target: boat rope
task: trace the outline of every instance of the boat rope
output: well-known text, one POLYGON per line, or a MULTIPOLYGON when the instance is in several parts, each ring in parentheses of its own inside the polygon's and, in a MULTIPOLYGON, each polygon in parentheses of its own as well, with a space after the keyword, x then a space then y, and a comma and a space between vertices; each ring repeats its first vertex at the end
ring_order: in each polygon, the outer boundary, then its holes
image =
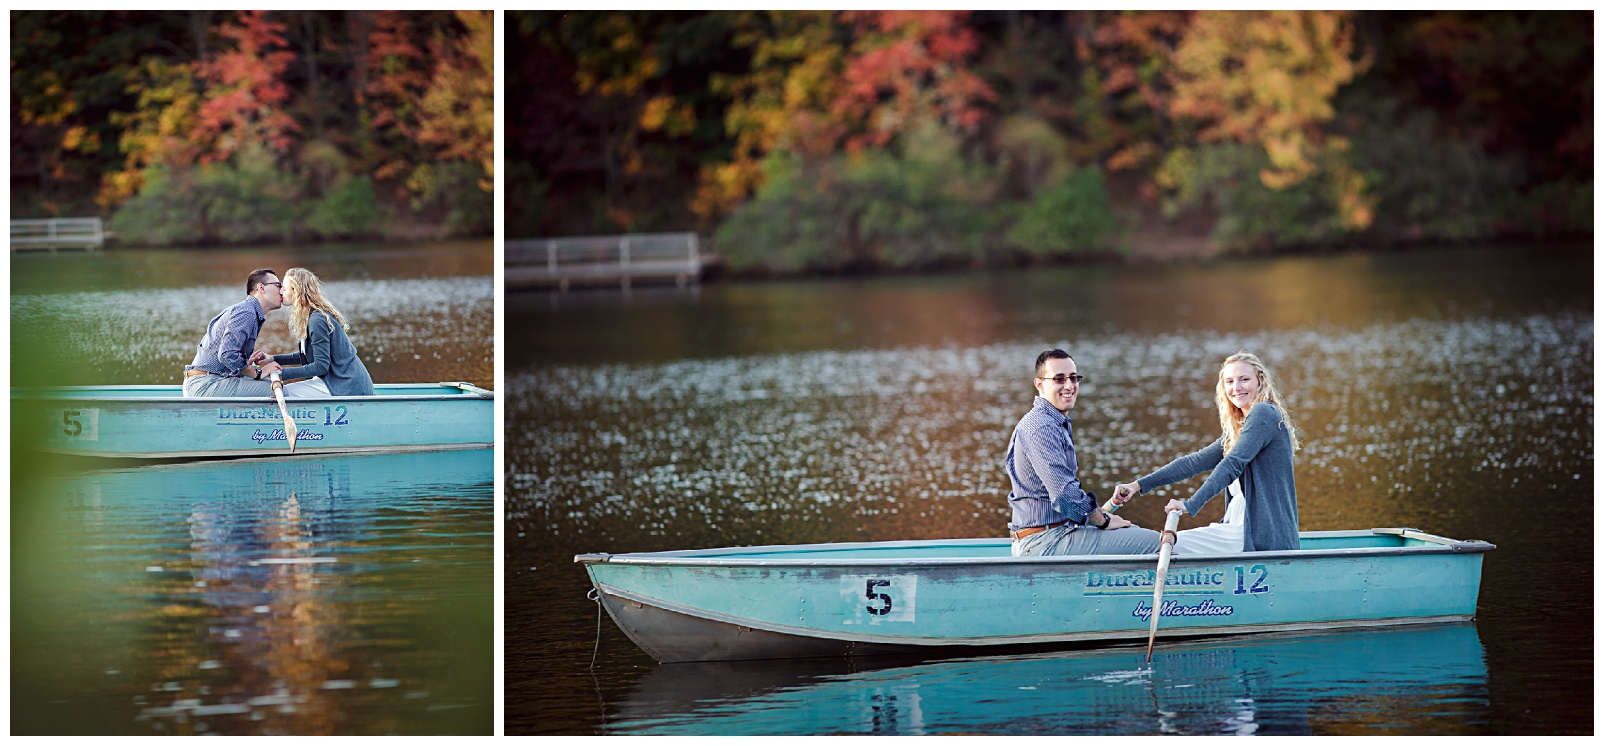
POLYGON ((597 611, 597 616, 596 639, 590 668, 593 672, 599 650, 599 645, 601 637, 602 611, 601 599, 598 589, 592 588, 587 594, 587 599, 596 603, 597 611))

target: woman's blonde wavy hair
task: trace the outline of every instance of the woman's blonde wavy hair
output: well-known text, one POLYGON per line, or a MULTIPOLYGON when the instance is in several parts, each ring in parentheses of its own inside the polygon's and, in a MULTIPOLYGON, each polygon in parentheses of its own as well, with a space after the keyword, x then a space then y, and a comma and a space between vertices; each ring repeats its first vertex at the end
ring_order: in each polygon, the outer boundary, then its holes
POLYGON ((1282 423, 1288 431, 1292 448, 1294 452, 1300 448, 1297 430, 1269 371, 1260 359, 1252 353, 1242 351, 1227 357, 1222 364, 1216 382, 1215 399, 1225 440, 1224 447, 1228 452, 1240 436, 1247 414, 1232 404, 1227 394, 1224 382, 1224 367, 1239 362, 1248 364, 1256 371, 1259 387, 1248 409, 1254 404, 1267 401, 1275 405, 1280 410, 1282 423))
POLYGON ((295 340, 299 341, 307 339, 309 317, 313 311, 322 311, 337 319, 344 330, 349 333, 349 324, 337 308, 327 300, 323 293, 320 281, 313 273, 305 268, 290 268, 284 275, 285 282, 293 282, 296 289, 295 301, 290 308, 289 328, 295 340))

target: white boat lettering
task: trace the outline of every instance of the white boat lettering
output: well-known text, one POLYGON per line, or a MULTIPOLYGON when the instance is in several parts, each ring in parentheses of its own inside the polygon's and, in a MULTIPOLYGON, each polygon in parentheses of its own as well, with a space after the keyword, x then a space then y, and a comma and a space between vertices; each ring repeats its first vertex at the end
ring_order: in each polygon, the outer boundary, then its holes
MULTIPOLYGON (((1167 599, 1162 602, 1161 617, 1214 616, 1229 616, 1234 614, 1234 607, 1217 605, 1211 599, 1205 599, 1194 605, 1187 605, 1177 601, 1167 599)), ((1149 621, 1152 610, 1150 603, 1139 601, 1132 612, 1132 616, 1145 622, 1149 621)))
MULTIPOLYGON (((281 429, 271 430, 265 433, 258 428, 251 436, 253 441, 260 445, 267 442, 280 441, 287 441, 285 430, 281 429)), ((323 434, 316 431, 302 430, 297 432, 297 443, 323 440, 323 434)))
POLYGON ((917 575, 886 575, 882 576, 848 576, 842 578, 842 596, 854 609, 842 619, 842 624, 850 624, 892 622, 914 622, 917 600, 917 575))

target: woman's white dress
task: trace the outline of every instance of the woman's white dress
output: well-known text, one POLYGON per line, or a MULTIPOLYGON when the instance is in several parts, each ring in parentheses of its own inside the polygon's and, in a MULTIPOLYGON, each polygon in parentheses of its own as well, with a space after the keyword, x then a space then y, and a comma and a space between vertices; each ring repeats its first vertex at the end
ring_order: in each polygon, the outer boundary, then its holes
POLYGON ((1239 553, 1243 551, 1246 504, 1238 481, 1233 481, 1228 488, 1230 497, 1224 517, 1220 522, 1193 529, 1177 531, 1174 553, 1194 555, 1205 554, 1239 553))
MULTIPOLYGON (((311 378, 283 385, 283 392, 286 398, 329 397, 331 393, 322 378, 315 376, 311 378)), ((300 344, 300 350, 304 355, 306 346, 306 340, 302 340, 300 344)))

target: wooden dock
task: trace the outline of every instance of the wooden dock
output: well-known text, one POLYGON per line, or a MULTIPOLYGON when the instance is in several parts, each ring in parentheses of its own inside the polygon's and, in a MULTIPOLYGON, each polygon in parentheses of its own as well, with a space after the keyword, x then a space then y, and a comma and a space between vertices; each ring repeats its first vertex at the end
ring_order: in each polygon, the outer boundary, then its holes
POLYGON ((97 250, 103 247, 106 235, 100 217, 89 218, 11 219, 11 247, 12 251, 42 249, 53 251, 57 249, 78 249, 97 250))
POLYGON ((504 283, 507 290, 553 288, 565 292, 574 286, 618 286, 626 289, 635 284, 672 283, 682 287, 700 281, 705 264, 696 233, 656 233, 538 239, 515 239, 506 242, 504 256, 504 283))

